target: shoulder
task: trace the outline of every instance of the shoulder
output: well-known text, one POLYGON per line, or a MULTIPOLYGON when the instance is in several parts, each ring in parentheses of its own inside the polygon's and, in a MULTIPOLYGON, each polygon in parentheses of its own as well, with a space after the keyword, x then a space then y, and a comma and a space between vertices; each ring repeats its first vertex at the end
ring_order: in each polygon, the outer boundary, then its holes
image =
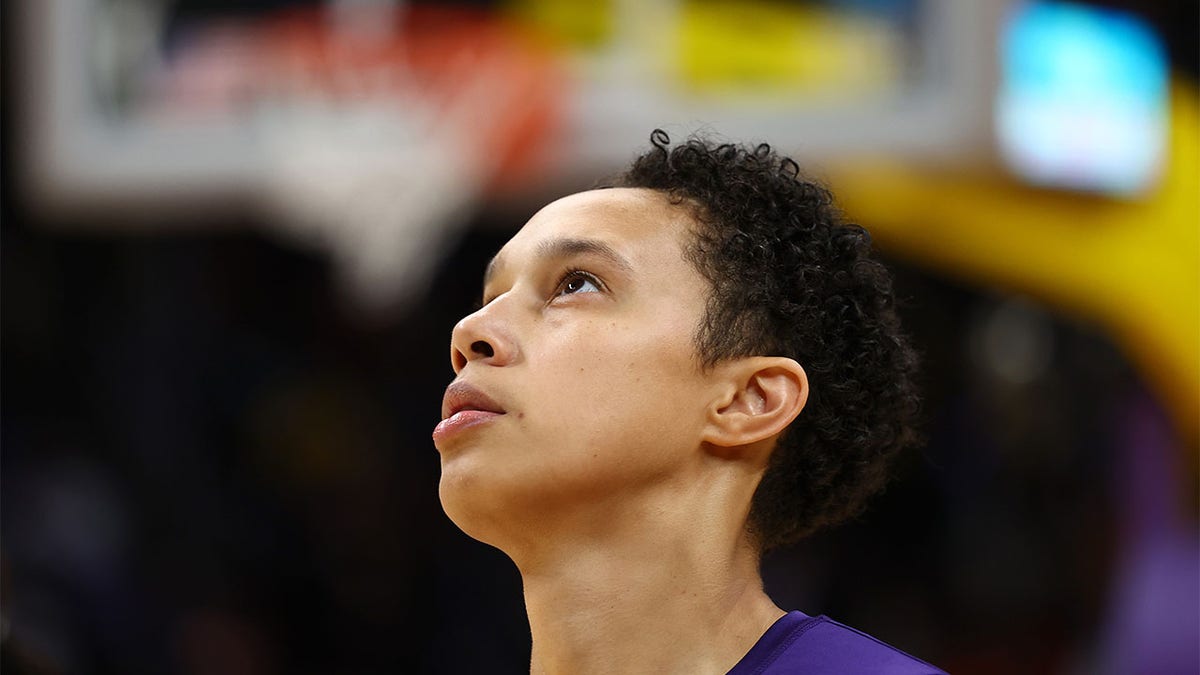
MULTIPOLYGON (((793 642, 794 660, 798 663, 811 664, 808 670, 797 671, 819 673, 850 672, 849 667, 863 668, 859 671, 892 675, 943 675, 943 671, 863 632, 823 616, 812 617, 813 624, 793 642)), ((763 673, 774 672, 785 673, 789 670, 768 670, 763 673)))
POLYGON ((799 612, 792 612, 770 629, 741 662, 730 671, 730 675, 828 675, 850 673, 870 673, 882 675, 945 675, 944 671, 887 644, 867 634, 823 616, 809 617, 799 612))

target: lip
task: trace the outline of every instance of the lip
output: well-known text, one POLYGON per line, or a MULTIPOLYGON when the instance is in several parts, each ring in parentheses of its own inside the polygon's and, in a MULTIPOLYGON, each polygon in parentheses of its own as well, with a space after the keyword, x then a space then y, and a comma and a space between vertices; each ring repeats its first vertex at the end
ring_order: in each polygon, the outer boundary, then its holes
POLYGON ((447 387, 443 400, 443 404, 441 412, 443 420, 447 419, 459 412, 466 410, 481 411, 502 414, 506 412, 497 402, 476 386, 464 380, 456 380, 447 387))
POLYGON ((463 410, 440 422, 435 428, 432 435, 435 447, 470 428, 486 423, 497 417, 501 417, 503 413, 473 410, 463 410))
POLYGON ((468 429, 488 422, 497 417, 504 415, 506 411, 493 399, 477 387, 465 381, 452 382, 447 388, 443 401, 442 412, 442 420, 433 430, 433 439, 436 445, 468 429))

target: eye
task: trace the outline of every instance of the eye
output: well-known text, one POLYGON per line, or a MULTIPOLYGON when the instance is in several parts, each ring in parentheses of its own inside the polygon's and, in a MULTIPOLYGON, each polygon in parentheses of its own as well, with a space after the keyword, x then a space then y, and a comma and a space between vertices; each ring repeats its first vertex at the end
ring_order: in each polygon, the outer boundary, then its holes
POLYGON ((601 292, 602 285, 600 281, 589 273, 578 270, 573 270, 566 273, 560 281, 556 291, 556 295, 570 295, 584 293, 592 293, 601 292))

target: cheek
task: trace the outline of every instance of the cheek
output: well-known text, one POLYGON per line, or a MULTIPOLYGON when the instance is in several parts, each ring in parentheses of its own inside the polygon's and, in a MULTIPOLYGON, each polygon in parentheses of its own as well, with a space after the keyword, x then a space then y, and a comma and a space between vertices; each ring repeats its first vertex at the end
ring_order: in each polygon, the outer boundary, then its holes
POLYGON ((568 339, 569 346, 563 349, 546 350, 535 367, 542 385, 539 397, 540 419, 579 441, 594 445, 607 445, 614 442, 628 442, 630 433, 640 435, 650 441, 661 440, 665 432, 691 428, 699 414, 699 388, 695 373, 690 335, 686 340, 665 330, 652 334, 616 323, 589 327, 568 339))

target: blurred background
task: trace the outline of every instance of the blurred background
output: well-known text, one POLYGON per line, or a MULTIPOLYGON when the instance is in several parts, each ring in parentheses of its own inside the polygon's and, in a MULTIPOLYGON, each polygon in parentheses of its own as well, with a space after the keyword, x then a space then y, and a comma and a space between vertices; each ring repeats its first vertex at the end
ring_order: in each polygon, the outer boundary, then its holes
POLYGON ((956 673, 1200 673, 1200 549, 1197 484, 1200 437, 1200 107, 1197 3, 1188 1, 984 2, 977 0, 651 0, 416 2, 372 0, 38 0, 3 4, 0 340, 0 607, 4 673, 527 673, 530 642, 517 572, 500 552, 467 539, 440 513, 437 455, 429 438, 451 370, 447 358, 449 329, 477 301, 483 264, 540 205, 621 169, 661 126, 679 140, 694 130, 774 144, 835 190, 849 218, 868 227, 897 277, 903 318, 924 356, 926 446, 904 457, 895 481, 861 518, 766 559, 766 586, 781 606, 833 616, 956 673))

